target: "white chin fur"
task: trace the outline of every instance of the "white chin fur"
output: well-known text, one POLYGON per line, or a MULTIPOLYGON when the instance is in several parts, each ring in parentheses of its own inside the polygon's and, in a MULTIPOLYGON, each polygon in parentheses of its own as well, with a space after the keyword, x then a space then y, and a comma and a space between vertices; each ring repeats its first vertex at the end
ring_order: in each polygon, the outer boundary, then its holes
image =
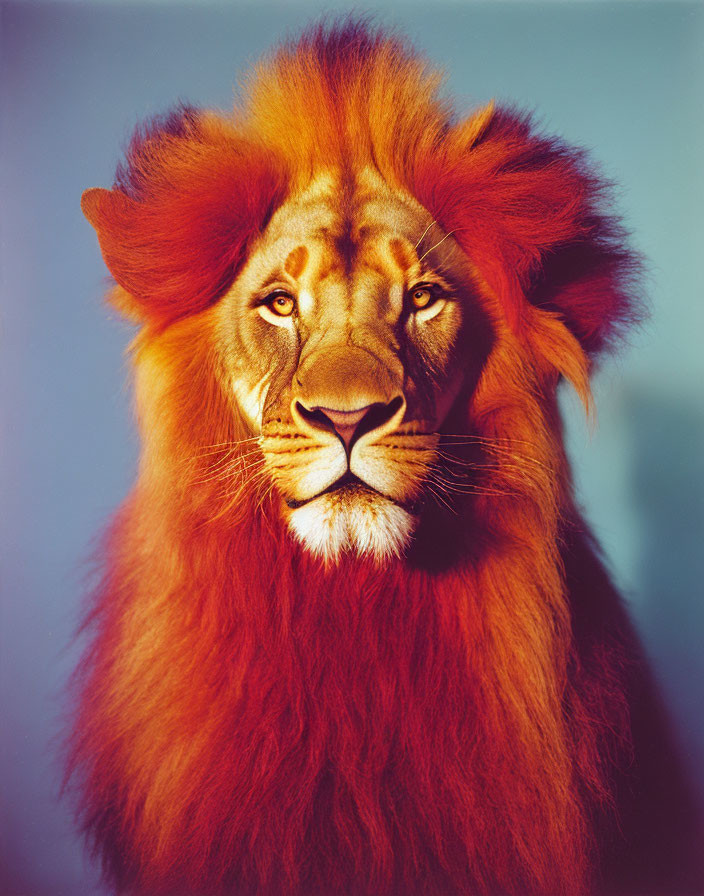
POLYGON ((310 551, 328 561, 336 560, 344 551, 355 552, 361 556, 368 555, 379 561, 400 555, 408 542, 417 520, 400 506, 382 497, 371 500, 366 496, 354 497, 334 492, 325 494, 290 512, 289 525, 296 538, 310 551))

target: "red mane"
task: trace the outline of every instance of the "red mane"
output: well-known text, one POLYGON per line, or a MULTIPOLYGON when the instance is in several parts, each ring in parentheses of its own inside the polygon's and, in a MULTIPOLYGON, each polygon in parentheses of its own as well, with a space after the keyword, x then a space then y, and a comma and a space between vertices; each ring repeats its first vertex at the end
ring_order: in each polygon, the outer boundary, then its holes
MULTIPOLYGON (((355 25, 327 32, 319 28, 277 54, 250 87, 249 105, 230 121, 188 109, 137 134, 113 191, 89 190, 83 202, 116 283, 116 302, 146 324, 134 347, 138 411, 144 446, 139 479, 106 540, 103 578, 90 620, 94 641, 80 672, 81 693, 70 767, 82 790, 83 819, 114 882, 143 893, 321 894, 576 893, 588 889, 621 848, 596 843, 600 825, 614 844, 621 841, 611 814, 632 740, 628 704, 637 647, 572 501, 555 397, 559 375, 568 376, 587 399, 589 361, 635 316, 634 261, 606 204, 606 189, 580 153, 536 134, 524 116, 491 107, 460 123, 437 95, 438 78, 400 41, 355 25), (214 311, 274 208, 315 170, 332 161, 376 165, 387 180, 411 192, 460 243, 478 271, 497 338, 470 402, 456 411, 456 427, 503 447, 479 497, 459 501, 457 517, 424 525, 408 558, 379 566, 350 558, 328 569, 293 544, 272 498, 243 476, 237 494, 225 496, 208 474, 210 447, 249 436, 227 402, 214 359, 214 311)), ((645 852, 639 873, 656 874, 657 860, 645 852)))

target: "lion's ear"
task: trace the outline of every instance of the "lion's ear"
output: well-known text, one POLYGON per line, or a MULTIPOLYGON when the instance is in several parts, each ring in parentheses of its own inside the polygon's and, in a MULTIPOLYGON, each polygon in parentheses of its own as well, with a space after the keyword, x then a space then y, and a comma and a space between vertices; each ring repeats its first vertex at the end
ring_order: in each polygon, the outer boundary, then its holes
POLYGON ((100 237, 101 228, 101 222, 102 218, 101 205, 105 200, 109 200, 112 194, 111 191, 101 188, 91 188, 84 191, 81 197, 81 209, 84 215, 95 229, 100 237))
POLYGON ((102 255, 108 269, 120 289, 114 291, 112 299, 117 292, 123 296, 123 300, 117 303, 113 302, 123 314, 135 322, 139 322, 145 318, 146 309, 141 298, 145 286, 138 272, 140 266, 126 236, 136 231, 137 216, 136 203, 119 190, 109 190, 101 188, 92 188, 83 192, 81 199, 81 207, 83 214, 96 231, 102 255), (130 266, 130 256, 134 258, 130 266))
POLYGON ((103 257, 124 298, 116 305, 130 316, 160 325, 207 308, 227 290, 246 256, 251 237, 258 233, 282 198, 285 187, 282 171, 267 149, 242 138, 233 127, 206 114, 187 109, 139 130, 133 138, 125 164, 119 167, 115 189, 91 189, 82 194, 82 210, 97 233, 103 257))
POLYGON ((472 114, 468 119, 456 126, 455 137, 458 147, 461 152, 468 152, 480 140, 488 127, 495 113, 495 101, 492 99, 489 103, 472 114))
POLYGON ((147 310, 139 297, 141 293, 141 285, 131 272, 127 261, 123 235, 134 229, 130 222, 130 217, 134 217, 134 201, 121 191, 98 188, 92 188, 84 191, 81 197, 81 208, 84 215, 96 232, 104 261, 117 286, 110 294, 109 298, 114 307, 129 320, 138 324, 144 321, 147 316, 147 310))

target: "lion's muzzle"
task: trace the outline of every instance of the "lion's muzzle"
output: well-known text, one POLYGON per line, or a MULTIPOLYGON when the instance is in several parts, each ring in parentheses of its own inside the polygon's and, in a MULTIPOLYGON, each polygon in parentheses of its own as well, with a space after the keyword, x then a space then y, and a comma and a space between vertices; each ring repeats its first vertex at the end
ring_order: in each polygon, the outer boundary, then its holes
POLYGON ((334 433, 342 442, 349 457, 352 447, 361 437, 368 436, 372 440, 394 430, 402 418, 405 411, 405 398, 401 395, 396 395, 390 402, 375 402, 359 408, 347 409, 318 406, 308 407, 298 400, 294 400, 292 407, 292 417, 302 431, 317 430, 326 430, 334 433))

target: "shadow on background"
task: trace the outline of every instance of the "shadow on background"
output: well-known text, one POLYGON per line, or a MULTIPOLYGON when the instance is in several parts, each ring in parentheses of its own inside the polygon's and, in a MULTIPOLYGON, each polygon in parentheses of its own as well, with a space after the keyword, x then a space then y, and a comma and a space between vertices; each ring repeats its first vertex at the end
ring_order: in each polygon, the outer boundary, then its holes
POLYGON ((638 577, 639 624, 649 653, 655 662, 664 696, 678 724, 680 743, 700 804, 704 804, 704 781, 699 759, 704 753, 704 653, 700 636, 704 628, 704 482, 702 475, 704 452, 704 409, 701 405, 660 399, 651 392, 630 393, 628 405, 632 416, 628 423, 633 449, 632 476, 633 503, 640 525, 638 577))

